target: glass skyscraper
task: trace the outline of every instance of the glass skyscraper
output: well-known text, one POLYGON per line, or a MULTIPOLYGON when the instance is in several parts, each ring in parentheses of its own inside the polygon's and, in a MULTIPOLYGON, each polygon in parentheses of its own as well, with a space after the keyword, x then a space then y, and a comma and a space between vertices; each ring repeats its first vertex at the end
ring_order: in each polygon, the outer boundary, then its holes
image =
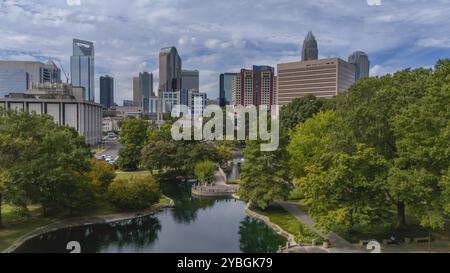
POLYGON ((302 61, 315 60, 319 59, 318 58, 318 44, 316 39, 312 32, 313 31, 309 31, 304 41, 301 56, 302 61))
POLYGON ((239 73, 224 73, 220 75, 220 105, 221 107, 232 104, 232 85, 234 77, 239 76, 239 73))
POLYGON ((110 108, 115 105, 114 104, 114 78, 111 77, 107 75, 108 76, 104 76, 100 77, 100 104, 101 104, 106 108, 110 108))
POLYGON ((95 83, 94 79, 95 75, 95 67, 94 48, 94 44, 91 42, 75 39, 73 41, 73 56, 71 56, 71 82, 73 86, 82 87, 85 89, 85 99, 89 101, 95 101, 95 83))
POLYGON ((349 56, 348 61, 350 63, 354 64, 355 66, 355 77, 356 81, 360 80, 360 79, 365 77, 369 77, 370 71, 370 63, 369 58, 367 54, 361 51, 356 51, 349 56))

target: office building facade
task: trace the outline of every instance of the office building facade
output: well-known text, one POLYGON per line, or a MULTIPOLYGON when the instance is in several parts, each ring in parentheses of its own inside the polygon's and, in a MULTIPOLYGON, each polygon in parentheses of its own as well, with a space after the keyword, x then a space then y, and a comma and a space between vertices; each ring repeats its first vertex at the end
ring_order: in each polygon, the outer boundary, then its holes
POLYGON ((340 93, 345 92, 349 87, 355 83, 355 66, 339 58, 326 59, 286 63, 278 65, 278 103, 281 105, 286 105, 296 98, 306 96, 311 94, 317 97, 321 97, 330 98, 336 96, 340 93))
POLYGON ((54 62, 50 61, 46 63, 29 61, 0 61, 0 98, 10 93, 23 93, 30 89, 31 85, 34 83, 61 83, 61 71, 54 62))
POLYGON ((45 114, 51 116, 56 124, 70 126, 79 132, 79 134, 84 136, 87 144, 94 145, 101 141, 102 133, 102 105, 84 100, 85 94, 84 88, 71 86, 66 84, 56 83, 45 83, 43 84, 35 84, 25 93, 11 93, 4 98, 0 98, 0 107, 6 109, 26 111, 40 115, 45 114))
POLYGON ((181 89, 185 89, 195 91, 199 91, 199 71, 197 70, 182 70, 182 74, 181 89))
POLYGON ((143 72, 139 74, 139 102, 138 106, 142 107, 148 103, 150 97, 155 95, 153 89, 153 73, 143 72))
POLYGON ((249 105, 256 105, 254 106, 267 105, 269 108, 273 105, 277 105, 277 92, 276 88, 277 84, 277 79, 275 75, 275 71, 273 67, 265 66, 253 66, 253 70, 242 69, 239 75, 233 78, 232 85, 232 104, 236 106, 240 105, 245 107, 249 105))
POLYGON ((86 94, 86 100, 91 101, 95 101, 95 58, 94 45, 92 42, 75 39, 73 41, 73 54, 71 57, 71 82, 73 86, 77 86, 85 88, 86 94))
POLYGON ((133 77, 133 102, 134 106, 139 106, 140 104, 140 90, 139 81, 139 77, 133 77))
POLYGON ((355 68, 355 77, 356 81, 366 77, 369 77, 370 73, 370 63, 369 58, 367 54, 361 51, 356 51, 349 56, 348 61, 350 63, 354 64, 355 68))
POLYGON ((162 48, 159 55, 159 91, 162 92, 173 91, 177 91, 181 90, 182 86, 182 62, 177 50, 175 47, 162 48))
POLYGON ((224 73, 220 75, 220 84, 219 89, 220 87, 219 94, 219 102, 221 107, 232 104, 232 86, 234 78, 240 74, 238 73, 224 73))
POLYGON ((100 79, 100 104, 101 104, 106 108, 110 108, 114 106, 114 78, 107 75, 105 76, 101 76, 100 79))

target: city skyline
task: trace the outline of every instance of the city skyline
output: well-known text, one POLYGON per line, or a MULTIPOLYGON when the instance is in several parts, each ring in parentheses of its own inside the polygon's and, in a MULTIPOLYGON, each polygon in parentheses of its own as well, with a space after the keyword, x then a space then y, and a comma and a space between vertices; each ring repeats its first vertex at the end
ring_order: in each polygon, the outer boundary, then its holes
POLYGON ((219 74, 226 72, 238 72, 241 67, 250 67, 254 64, 275 66, 279 63, 298 61, 303 39, 309 30, 313 31, 319 43, 319 57, 339 57, 344 59, 356 50, 362 50, 371 57, 371 75, 380 75, 403 68, 420 66, 431 67, 435 59, 450 55, 450 41, 444 33, 449 20, 446 15, 450 9, 448 2, 436 0, 431 3, 407 3, 401 0, 386 2, 379 6, 370 6, 364 1, 348 1, 308 1, 301 3, 294 1, 263 1, 256 5, 252 2, 243 2, 239 9, 231 2, 212 1, 207 13, 204 7, 191 2, 175 1, 169 3, 162 1, 123 3, 119 1, 113 1, 99 13, 91 12, 100 4, 90 1, 80 1, 80 5, 70 6, 65 1, 32 3, 28 1, 4 1, 0 3, 2 17, 0 31, 0 59, 29 60, 46 61, 51 58, 60 61, 65 71, 70 71, 71 40, 76 37, 94 42, 96 49, 96 100, 100 98, 98 76, 108 74, 116 78, 116 98, 117 102, 132 98, 132 77, 141 71, 149 71, 155 75, 154 84, 156 90, 159 85, 158 64, 158 55, 161 47, 176 46, 183 59, 183 68, 200 70, 200 91, 208 93, 209 98, 219 97, 219 74), (243 12, 253 16, 254 21, 242 28, 243 12), (16 20, 22 16, 29 16, 30 20, 22 23, 16 20), (173 10, 178 10, 180 19, 170 16, 173 10), (412 12, 418 14, 418 20, 409 16, 412 12), (402 5, 408 5, 408 12, 401 9, 402 5), (186 17, 191 19, 189 24, 184 26, 186 17), (231 18, 219 14, 232 14, 231 18), (265 29, 258 32, 254 29, 265 29))

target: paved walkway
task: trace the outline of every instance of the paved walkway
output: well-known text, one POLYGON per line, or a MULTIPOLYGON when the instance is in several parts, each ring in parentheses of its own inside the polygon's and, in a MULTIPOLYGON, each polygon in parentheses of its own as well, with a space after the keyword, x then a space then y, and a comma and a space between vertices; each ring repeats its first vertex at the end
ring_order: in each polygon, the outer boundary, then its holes
MULTIPOLYGON (((307 226, 322 237, 326 239, 330 242, 332 249, 326 252, 359 252, 360 250, 355 246, 338 235, 332 232, 327 234, 323 234, 320 230, 316 228, 314 220, 307 214, 300 209, 300 205, 296 203, 283 201, 276 202, 281 206, 287 211, 296 217, 302 223, 307 226)), ((301 251, 311 252, 314 251, 318 251, 318 248, 313 248, 306 250, 303 247, 301 251)))

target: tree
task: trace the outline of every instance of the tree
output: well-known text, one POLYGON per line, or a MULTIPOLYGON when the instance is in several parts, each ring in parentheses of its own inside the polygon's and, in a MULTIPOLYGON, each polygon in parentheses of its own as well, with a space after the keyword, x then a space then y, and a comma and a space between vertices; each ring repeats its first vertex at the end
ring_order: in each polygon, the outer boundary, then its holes
POLYGON ((156 181, 151 175, 146 177, 136 177, 129 180, 118 179, 111 183, 108 190, 108 200, 112 203, 119 208, 127 210, 131 210, 144 209, 158 202, 161 196, 159 185, 156 181))
POLYGON ((129 118, 122 123, 120 135, 120 139, 123 145, 134 145, 140 147, 144 145, 147 140, 148 136, 148 131, 149 125, 147 121, 140 119, 133 118, 129 118))
POLYGON ((177 147, 174 143, 166 141, 150 141, 142 150, 141 158, 142 164, 146 169, 151 171, 155 170, 159 170, 170 169, 176 167, 174 164, 175 163, 175 156, 177 147))
POLYGON ((209 184, 213 183, 215 179, 215 175, 217 168, 214 162, 206 160, 207 161, 202 161, 197 163, 195 166, 195 175, 199 181, 201 183, 205 184, 209 184))
POLYGON ((72 212, 92 204, 91 198, 86 199, 89 195, 90 188, 86 185, 86 178, 84 174, 89 170, 90 149, 85 143, 84 137, 79 136, 74 129, 55 124, 49 116, 41 116, 22 112, 8 111, 0 115, 0 167, 6 174, 5 188, 8 198, 14 205, 25 208, 29 202, 38 203, 42 205, 45 214, 50 210, 67 210, 72 212), (85 192, 86 196, 75 194, 81 191, 85 192))
POLYGON ((4 228, 3 227, 2 214, 3 196, 5 188, 5 181, 4 174, 0 169, 0 229, 4 228))
POLYGON ((450 71, 450 61, 441 62, 437 65, 432 84, 427 90, 426 95, 417 102, 402 110, 393 120, 393 128, 396 140, 397 155, 393 162, 389 178, 389 196, 393 203, 400 203, 398 219, 399 227, 406 226, 405 211, 404 206, 409 206, 421 221, 424 226, 434 229, 443 229, 445 222, 445 204, 449 202, 448 196, 444 195, 445 189, 445 184, 439 184, 450 165, 450 108, 450 76, 445 82, 440 77, 441 70, 450 71))
POLYGON ((102 195, 106 193, 108 188, 109 184, 115 179, 116 175, 114 167, 107 163, 103 161, 99 161, 95 159, 91 159, 90 164, 91 162, 91 170, 87 174, 91 181, 92 186, 98 195, 102 195))
POLYGON ((140 159, 141 147, 133 144, 128 144, 124 146, 119 150, 119 157, 118 162, 117 162, 120 169, 124 171, 137 171, 139 168, 140 163, 140 159))
POLYGON ((335 101, 331 99, 318 98, 312 95, 310 95, 303 97, 294 99, 293 101, 281 110, 280 115, 281 124, 282 132, 287 133, 291 130, 295 129, 297 125, 304 122, 318 113, 322 111, 330 110, 335 108, 335 101))
POLYGON ((241 199, 261 209, 266 209, 273 201, 280 200, 285 200, 288 196, 291 184, 288 181, 288 175, 289 173, 286 158, 287 154, 286 150, 281 148, 274 152, 262 152, 260 149, 260 141, 249 141, 243 153, 245 160, 242 166, 240 196, 241 199))

